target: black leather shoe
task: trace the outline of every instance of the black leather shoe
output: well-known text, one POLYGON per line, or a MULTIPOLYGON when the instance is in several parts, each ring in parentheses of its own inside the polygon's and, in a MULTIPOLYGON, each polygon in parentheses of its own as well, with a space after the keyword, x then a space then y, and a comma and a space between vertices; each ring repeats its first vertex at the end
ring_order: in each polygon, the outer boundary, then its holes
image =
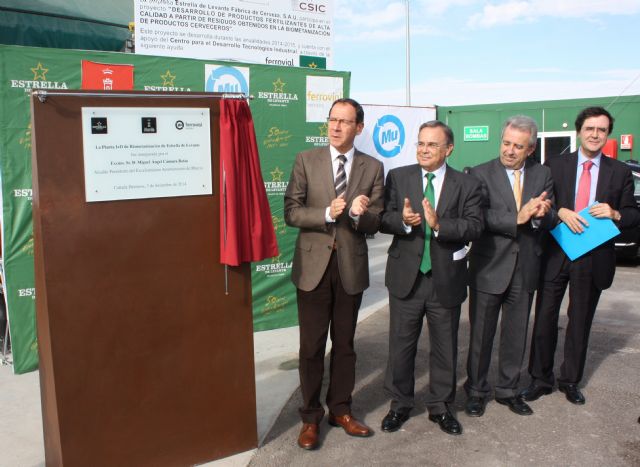
POLYGON ((551 394, 553 389, 551 387, 545 386, 536 385, 535 383, 532 383, 520 393, 520 397, 525 401, 534 401, 545 395, 551 394))
POLYGON ((404 422, 406 422, 409 418, 409 412, 397 412, 393 410, 389 410, 388 414, 384 418, 381 425, 381 429, 386 432, 394 432, 401 428, 404 422))
POLYGON ((559 385, 559 390, 565 394, 567 400, 572 403, 578 405, 583 405, 586 401, 584 396, 575 384, 567 384, 565 385, 559 385))
POLYGON ((428 418, 431 421, 438 424, 441 430, 448 434, 455 435, 462 435, 462 426, 451 413, 447 408, 447 411, 443 413, 439 414, 429 414, 428 418))
POLYGON ((518 396, 519 397, 514 397, 500 398, 496 397, 495 400, 497 403, 508 406, 511 411, 519 415, 530 415, 534 413, 527 403, 522 400, 522 397, 518 396))
POLYGON ((476 396, 470 396, 467 400, 465 407, 465 412, 468 416, 473 417, 480 417, 485 413, 486 400, 485 398, 476 396))

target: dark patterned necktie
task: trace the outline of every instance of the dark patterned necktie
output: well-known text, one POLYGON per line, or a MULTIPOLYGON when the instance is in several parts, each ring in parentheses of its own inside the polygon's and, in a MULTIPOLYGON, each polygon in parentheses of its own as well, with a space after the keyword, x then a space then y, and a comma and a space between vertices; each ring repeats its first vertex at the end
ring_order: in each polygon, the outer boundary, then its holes
POLYGON ((335 185, 336 197, 338 197, 346 191, 346 184, 347 180, 346 175, 344 163, 346 162, 346 158, 343 154, 338 156, 339 164, 335 180, 335 185))

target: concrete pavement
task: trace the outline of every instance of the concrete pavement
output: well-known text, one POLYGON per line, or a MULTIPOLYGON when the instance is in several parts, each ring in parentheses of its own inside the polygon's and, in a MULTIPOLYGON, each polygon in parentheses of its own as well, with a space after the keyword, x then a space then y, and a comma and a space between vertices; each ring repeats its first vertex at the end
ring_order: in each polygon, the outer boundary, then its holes
MULTIPOLYGON (((44 445, 42 427, 39 382, 39 375, 37 371, 23 375, 13 375, 10 366, 0 366, 0 467, 31 467, 44 465, 44 445)), ((261 445, 279 416, 282 409, 298 386, 297 355, 299 344, 298 327, 254 333, 254 353, 256 380, 258 438, 261 445)), ((391 237, 379 234, 374 239, 369 241, 370 256, 370 272, 371 287, 365 294, 359 316, 360 320, 364 319, 385 306, 387 301, 387 294, 384 284, 384 270, 386 259, 386 251, 391 237)), ((256 450, 243 453, 218 461, 205 464, 209 466, 235 467, 248 465, 256 450)))
MULTIPOLYGON (((377 432, 372 438, 362 439, 348 437, 339 429, 322 424, 322 448, 312 452, 303 451, 295 445, 300 423, 296 412, 300 402, 297 367, 298 327, 256 333, 254 337, 258 420, 259 449, 207 464, 211 466, 352 465, 536 465, 625 466, 640 465, 640 394, 640 293, 640 266, 633 264, 619 265, 613 287, 604 292, 594 321, 584 384, 585 406, 573 406, 557 391, 530 404, 536 413, 528 418, 512 414, 507 408, 490 401, 484 417, 472 419, 463 414, 464 396, 461 386, 464 381, 469 329, 466 305, 463 309, 459 338, 458 392, 454 409, 464 428, 464 435, 457 437, 444 434, 428 419, 422 402, 428 381, 427 352, 428 339, 424 332, 421 338, 416 371, 416 398, 419 404, 402 430, 390 434, 381 432, 378 425, 388 410, 388 400, 382 389, 387 350, 388 322, 387 294, 384 284, 384 272, 389 236, 379 234, 370 242, 371 288, 365 293, 356 338, 356 349, 358 353, 357 379, 353 410, 377 432)), ((38 373, 15 376, 7 365, 0 368, 0 467, 43 466, 44 461, 38 373)), ((563 313, 559 326, 565 326, 567 316, 563 313)), ((522 384, 529 382, 524 371, 522 384)), ((562 353, 561 333, 558 356, 562 353)))
MULTIPOLYGON (((358 362, 353 411, 376 431, 373 437, 362 439, 349 437, 340 428, 332 428, 324 420, 321 426, 321 447, 316 451, 305 451, 297 447, 296 441, 300 426, 297 409, 301 402, 299 391, 295 392, 250 464, 255 467, 288 465, 303 466, 367 465, 492 466, 530 466, 551 465, 574 466, 640 466, 640 333, 640 268, 635 265, 619 266, 613 288, 604 292, 593 325, 583 389, 587 401, 584 406, 572 405, 558 390, 530 404, 534 411, 532 416, 519 416, 493 401, 489 402, 484 417, 468 418, 463 411, 466 398, 463 388, 468 347, 469 325, 466 303, 463 309, 459 337, 458 388, 454 410, 464 429, 463 436, 447 435, 428 419, 424 404, 428 379, 428 337, 423 331, 418 352, 416 371, 416 409, 400 431, 386 434, 380 430, 381 420, 388 411, 389 401, 382 389, 388 344, 388 311, 385 307, 358 325, 356 340, 358 362)), ((560 321, 561 331, 556 361, 561 358, 566 314, 566 301, 560 321)), ((497 341, 489 380, 495 382, 497 341)), ((529 384, 525 363, 521 385, 529 384)))

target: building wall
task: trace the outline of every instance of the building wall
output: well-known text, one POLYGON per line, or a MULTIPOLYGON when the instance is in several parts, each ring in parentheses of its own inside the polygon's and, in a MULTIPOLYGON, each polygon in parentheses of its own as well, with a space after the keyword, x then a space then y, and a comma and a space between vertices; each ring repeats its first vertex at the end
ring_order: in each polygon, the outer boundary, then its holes
POLYGON ((619 147, 621 134, 634 134, 636 151, 622 150, 618 149, 618 159, 625 160, 632 158, 639 159, 640 153, 640 95, 631 96, 545 101, 459 106, 443 106, 437 108, 437 118, 447 123, 453 129, 455 140, 455 149, 448 163, 455 168, 461 169, 468 166, 474 166, 498 156, 502 124, 510 116, 520 114, 526 115, 537 121, 540 132, 575 131, 574 121, 577 115, 583 108, 591 106, 601 106, 607 108, 615 118, 614 129, 610 138, 616 138, 619 147), (464 126, 489 126, 488 141, 463 141, 464 126))

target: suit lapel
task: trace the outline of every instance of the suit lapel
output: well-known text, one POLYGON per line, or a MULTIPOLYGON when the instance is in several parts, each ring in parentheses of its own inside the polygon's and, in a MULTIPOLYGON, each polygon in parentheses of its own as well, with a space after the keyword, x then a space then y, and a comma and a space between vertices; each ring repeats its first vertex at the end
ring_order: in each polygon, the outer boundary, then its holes
POLYGON ((416 163, 413 167, 411 175, 408 179, 407 193, 410 201, 411 206, 414 212, 418 212, 422 214, 422 200, 424 197, 424 193, 421 167, 416 163))
POLYGON ((332 162, 331 155, 328 147, 320 151, 317 163, 317 167, 314 168, 318 170, 318 176, 320 179, 319 183, 326 188, 327 199, 332 200, 336 197, 332 162))
MULTIPOLYGON (((500 197, 505 200, 506 204, 512 211, 516 212, 517 208, 513 191, 509 177, 505 168, 501 163, 499 158, 494 159, 492 170, 493 174, 492 175, 497 182, 496 186, 500 197)), ((523 200, 525 199, 523 189, 523 200)), ((527 177, 525 175, 525 182, 527 177)))
POLYGON ((577 168, 578 153, 574 152, 565 157, 564 162, 564 176, 560 179, 566 181, 566 185, 567 190, 565 193, 566 197, 563 204, 572 210, 575 209, 576 178, 577 168))
POLYGON ((613 175, 613 169, 610 162, 609 158, 603 154, 600 160, 600 165, 598 173, 598 179, 596 189, 595 201, 604 202, 606 198, 606 189, 609 185, 610 180, 613 175))
POLYGON ((537 179, 541 173, 536 169, 536 163, 531 159, 527 158, 525 162, 524 181, 522 192, 522 205, 526 204, 531 198, 540 194, 535 192, 535 188, 538 186, 537 179))
POLYGON ((361 179, 363 175, 364 169, 365 159, 360 155, 361 153, 357 150, 355 150, 352 163, 348 181, 347 182, 347 189, 345 199, 350 200, 357 194, 356 190, 359 185, 361 179))
POLYGON ((454 197, 454 194, 459 190, 459 182, 455 173, 451 167, 447 166, 443 183, 437 205, 436 212, 439 216, 446 211, 448 205, 454 197))

